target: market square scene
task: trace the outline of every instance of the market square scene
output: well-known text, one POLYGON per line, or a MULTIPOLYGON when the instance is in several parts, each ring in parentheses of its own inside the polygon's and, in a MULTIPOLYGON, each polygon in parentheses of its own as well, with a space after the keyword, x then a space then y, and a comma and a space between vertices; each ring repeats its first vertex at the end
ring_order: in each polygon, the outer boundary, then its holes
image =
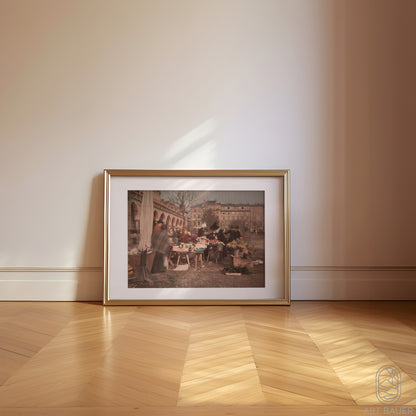
POLYGON ((164 288, 265 287, 264 258, 264 191, 137 191, 128 191, 128 288, 164 288))

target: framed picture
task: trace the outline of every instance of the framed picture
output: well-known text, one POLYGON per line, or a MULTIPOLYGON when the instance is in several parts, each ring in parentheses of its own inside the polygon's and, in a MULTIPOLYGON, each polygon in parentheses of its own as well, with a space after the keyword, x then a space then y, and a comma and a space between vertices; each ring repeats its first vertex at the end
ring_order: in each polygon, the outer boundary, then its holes
POLYGON ((271 305, 288 305, 290 301, 290 236, 289 213, 289 170, 105 170, 104 254, 104 305, 241 305, 258 304, 271 305))

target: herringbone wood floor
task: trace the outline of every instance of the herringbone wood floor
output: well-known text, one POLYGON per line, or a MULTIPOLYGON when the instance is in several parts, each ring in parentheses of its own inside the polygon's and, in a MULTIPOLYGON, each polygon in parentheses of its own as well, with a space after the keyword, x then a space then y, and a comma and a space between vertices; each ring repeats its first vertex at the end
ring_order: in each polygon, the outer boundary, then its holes
POLYGON ((256 306, 110 307, 86 303, 7 303, 0 303, 0 412, 1 416, 16 415, 130 415, 216 415, 331 415, 370 414, 371 408, 381 407, 379 413, 386 412, 375 395, 375 376, 380 365, 393 364, 400 368, 402 377, 402 392, 400 400, 392 407, 396 412, 404 408, 410 414, 416 414, 416 302, 293 302, 291 307, 256 306))

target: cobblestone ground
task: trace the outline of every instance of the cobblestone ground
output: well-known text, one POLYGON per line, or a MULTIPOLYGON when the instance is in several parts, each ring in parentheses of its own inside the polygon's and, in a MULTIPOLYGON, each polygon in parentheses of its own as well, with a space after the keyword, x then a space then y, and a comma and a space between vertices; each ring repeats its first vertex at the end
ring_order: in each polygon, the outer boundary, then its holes
MULTIPOLYGON (((187 271, 176 271, 172 265, 168 270, 162 273, 157 273, 149 274, 146 278, 130 277, 128 284, 128 288, 169 288, 178 287, 182 288, 213 287, 265 287, 264 265, 254 265, 249 274, 237 276, 236 275, 230 276, 223 273, 224 268, 232 266, 232 257, 228 255, 221 262, 209 261, 203 261, 202 267, 198 264, 197 271, 193 261, 187 271)), ((252 260, 260 259, 264 259, 264 254, 263 235, 252 234, 245 237, 251 247, 255 249, 252 260)))
POLYGON ((136 288, 155 288, 188 287, 192 288, 201 287, 264 287, 264 265, 256 265, 250 272, 250 274, 238 276, 228 276, 223 273, 223 268, 231 266, 231 261, 229 264, 225 263, 204 262, 203 267, 198 267, 197 271, 192 265, 187 271, 176 271, 168 268, 167 272, 150 274, 148 278, 144 281, 140 281, 137 278, 129 279, 129 287, 136 288))

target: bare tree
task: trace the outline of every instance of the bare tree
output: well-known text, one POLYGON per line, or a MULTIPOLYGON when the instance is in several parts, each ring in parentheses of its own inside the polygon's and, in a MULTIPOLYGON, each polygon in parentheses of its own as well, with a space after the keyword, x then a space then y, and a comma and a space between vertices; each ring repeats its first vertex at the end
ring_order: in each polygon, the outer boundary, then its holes
POLYGON ((192 191, 177 191, 170 196, 169 199, 172 203, 179 207, 180 210, 184 211, 188 211, 190 207, 196 198, 196 193, 192 191))
POLYGON ((215 211, 209 208, 208 208, 204 210, 202 216, 202 221, 206 224, 208 229, 212 229, 213 225, 216 224, 218 225, 215 227, 218 227, 219 220, 218 216, 215 212, 215 211))

